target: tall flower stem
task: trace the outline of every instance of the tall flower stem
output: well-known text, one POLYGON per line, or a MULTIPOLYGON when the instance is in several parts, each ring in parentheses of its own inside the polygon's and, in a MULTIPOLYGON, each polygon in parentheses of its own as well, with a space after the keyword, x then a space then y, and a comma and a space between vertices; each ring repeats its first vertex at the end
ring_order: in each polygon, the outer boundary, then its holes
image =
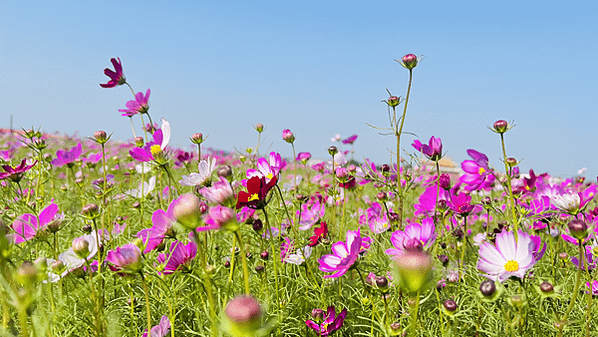
POLYGON ((576 274, 575 286, 574 287, 573 296, 567 309, 558 326, 558 336, 563 336, 563 330, 566 325, 568 317, 573 308, 576 303, 576 298, 579 291, 579 288, 581 284, 581 273, 583 269, 584 261, 584 248, 581 239, 578 239, 579 255, 579 265, 576 274))
POLYGON ((239 243, 239 245, 241 249, 241 256, 242 264, 244 279, 245 291, 245 295, 250 295, 249 276, 246 253, 246 248, 243 243, 241 236, 240 229, 235 230, 235 235, 239 243))
POLYGON ((281 322, 282 317, 280 296, 280 292, 278 276, 278 263, 280 263, 280 249, 275 249, 273 241, 273 236, 268 216, 265 208, 261 211, 263 211, 266 223, 266 230, 270 237, 269 241, 271 250, 273 255, 274 272, 274 276, 276 291, 278 314, 279 322, 281 322))
POLYGON ((205 253, 206 251, 200 239, 197 231, 193 229, 193 236, 197 246, 197 250, 199 253, 200 261, 202 268, 202 276, 204 285, 208 299, 208 302, 211 320, 212 328, 211 328, 213 337, 218 336, 218 331, 214 297, 212 288, 211 277, 208 273, 207 268, 207 263, 205 253))
POLYGON ((467 246, 467 216, 468 215, 464 216, 464 227, 463 240, 461 248, 460 266, 459 269, 459 281, 460 281, 463 274, 464 262, 466 246, 467 246))
MULTIPOLYGON (((395 124, 395 135, 397 139, 396 159, 397 165, 397 196, 396 194, 398 209, 397 211, 398 215, 399 228, 402 226, 403 215, 403 211, 404 191, 402 190, 401 179, 400 145, 400 141, 404 124, 408 103, 410 95, 410 91, 412 83, 412 69, 409 69, 409 79, 407 92, 405 100, 403 112, 399 128, 398 127, 398 131, 395 124)), ((393 106, 393 114, 395 114, 395 109, 393 106)), ((396 122, 396 116, 395 119, 396 122)))
POLYGON ((503 160, 505 167, 505 172, 507 176, 506 183, 507 183, 508 193, 511 209, 513 220, 514 232, 517 237, 518 229, 518 225, 517 216, 515 208, 513 192, 511 182, 512 177, 510 168, 507 163, 507 159, 506 150, 504 139, 504 133, 500 133, 503 156, 503 160))
POLYGON ((142 284, 144 289, 146 306, 147 322, 147 326, 148 336, 150 335, 151 331, 151 313, 149 297, 149 290, 147 286, 147 283, 142 273, 140 271, 140 273, 142 280, 142 284))
POLYGON ((418 313, 420 298, 420 292, 418 291, 416 295, 414 303, 411 307, 410 314, 412 319, 411 321, 411 325, 410 327, 412 332, 411 336, 416 336, 417 331, 418 319, 418 313))

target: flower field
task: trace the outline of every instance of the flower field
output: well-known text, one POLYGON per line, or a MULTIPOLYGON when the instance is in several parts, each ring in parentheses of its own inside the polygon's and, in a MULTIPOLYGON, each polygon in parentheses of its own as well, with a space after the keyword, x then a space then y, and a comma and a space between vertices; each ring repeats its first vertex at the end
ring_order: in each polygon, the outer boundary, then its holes
POLYGON ((496 163, 472 148, 458 170, 446 169, 441 138, 406 141, 403 126, 407 114, 412 80, 422 59, 410 53, 397 61, 409 74, 405 98, 389 94, 383 102, 389 118, 389 127, 378 127, 397 148, 390 163, 354 160, 352 149, 359 136, 331 138, 334 145, 318 153, 303 152, 291 129, 275 130, 280 142, 288 143, 288 153, 260 153, 261 137, 270 131, 260 123, 248 129, 247 142, 256 145, 237 152, 214 150, 201 132, 189 136, 191 150, 172 147, 170 122, 151 117, 150 90, 136 92, 126 79, 120 58, 111 59, 112 67, 104 70, 109 80, 99 86, 111 90, 131 90, 133 97, 119 111, 133 130, 130 142, 113 141, 108 129, 83 137, 43 133, 36 129, 0 132, 0 187, 2 194, 0 213, 0 336, 551 336, 598 336, 598 286, 596 264, 598 257, 598 203, 594 199, 598 186, 582 177, 560 178, 536 171, 520 172, 517 159, 508 156, 505 140, 515 124, 502 120, 488 122, 504 157, 496 163))

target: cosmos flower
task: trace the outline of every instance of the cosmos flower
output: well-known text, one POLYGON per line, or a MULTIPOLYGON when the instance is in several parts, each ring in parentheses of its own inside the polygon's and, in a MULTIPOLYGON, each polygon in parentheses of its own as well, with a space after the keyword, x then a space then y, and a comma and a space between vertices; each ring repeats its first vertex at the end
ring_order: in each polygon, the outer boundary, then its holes
POLYGON ((189 267, 190 261, 195 258, 197 251, 197 246, 194 242, 190 242, 186 245, 179 241, 174 241, 171 245, 169 250, 170 254, 166 253, 160 253, 157 258, 159 263, 164 265, 163 274, 171 274, 178 270, 179 268, 183 269, 189 267))
POLYGON ((176 203, 172 202, 166 211, 159 209, 153 212, 152 221, 153 226, 150 228, 143 229, 135 235, 140 238, 145 245, 144 254, 146 254, 150 252, 160 245, 166 236, 171 230, 172 225, 175 221, 173 210, 176 203))
POLYGON ((362 246, 362 240, 359 229, 358 231, 347 231, 346 238, 346 242, 337 242, 332 245, 332 250, 333 254, 324 255, 318 260, 320 264, 319 269, 324 272, 333 272, 333 274, 323 276, 326 278, 339 277, 345 274, 353 265, 357 259, 362 246))
POLYGON ((488 242, 482 243, 480 246, 477 268, 484 273, 483 275, 491 279, 500 281, 502 283, 510 277, 515 276, 523 279, 529 269, 533 267, 539 259, 543 256, 546 249, 546 243, 540 251, 541 240, 539 236, 530 235, 519 230, 517 240, 513 232, 504 230, 496 235, 495 244, 488 242))
POLYGON ((16 219, 11 226, 15 232, 12 236, 13 243, 18 244, 31 240, 37 235, 43 232, 49 224, 56 220, 56 216, 58 211, 58 206, 54 203, 52 203, 46 207, 39 213, 39 217, 32 214, 26 213, 16 219))
POLYGON ((459 215, 466 216, 470 214, 474 210, 475 206, 471 204, 472 197, 464 193, 460 193, 457 195, 453 195, 451 199, 448 203, 449 208, 459 215))
POLYGON ((9 179, 17 183, 23 178, 25 173, 35 165, 39 162, 36 160, 31 165, 27 165, 26 162, 27 160, 24 158, 18 166, 14 167, 7 165, 1 165, 5 172, 0 173, 0 180, 9 179))
POLYGON ((178 182, 182 185, 187 186, 199 186, 203 185, 208 182, 211 175, 215 167, 215 161, 209 157, 207 160, 202 160, 198 165, 198 173, 192 173, 188 176, 183 175, 181 180, 178 182))
POLYGON ((147 332, 147 328, 142 336, 142 337, 167 337, 171 326, 171 324, 167 316, 163 315, 161 319, 159 324, 151 328, 150 335, 148 336, 147 332))
POLYGON ((488 163, 488 157, 481 153, 470 148, 466 153, 474 160, 467 160, 462 162, 461 167, 465 173, 460 178, 460 182, 464 184, 464 188, 469 191, 484 189, 488 189, 493 185, 495 178, 490 169, 488 163))
POLYGON ((56 154, 56 158, 50 162, 55 166, 60 166, 67 165, 72 166, 76 159, 80 158, 82 151, 82 146, 80 142, 75 146, 68 151, 62 150, 58 150, 56 154))
POLYGON ((212 184, 212 186, 203 188, 198 192, 211 203, 222 204, 228 199, 233 197, 234 195, 232 188, 228 180, 223 177, 219 177, 219 180, 212 184))
POLYGON ((115 70, 113 72, 111 69, 107 68, 104 69, 104 74, 111 78, 109 82, 105 84, 100 84, 101 87, 106 88, 111 88, 127 83, 123 73, 122 64, 120 58, 114 59, 116 58, 111 58, 111 62, 113 65, 115 70))
POLYGON ((429 159, 433 161, 437 161, 441 159, 442 155, 442 143, 440 138, 436 138, 432 136, 429 141, 429 144, 422 144, 419 140, 415 140, 412 145, 416 150, 420 152, 424 155, 429 159))
POLYGON ((125 194, 135 198, 141 198, 148 195, 149 194, 155 189, 156 182, 156 178, 157 177, 153 176, 149 178, 148 182, 143 181, 139 183, 138 188, 129 190, 129 191, 124 192, 125 194))
POLYGON ((132 274, 137 272, 141 269, 142 265, 142 259, 141 252, 138 246, 134 244, 130 243, 112 250, 108 251, 105 260, 110 263, 109 266, 111 270, 116 272, 123 273, 130 273, 132 274))
POLYGON ((142 114, 146 114, 149 109, 149 97, 151 92, 149 88, 144 96, 143 92, 138 92, 135 96, 135 100, 131 100, 126 103, 127 109, 119 109, 119 112, 123 112, 122 116, 131 117, 139 113, 142 114))
POLYGON ((148 142, 142 147, 136 147, 130 150, 129 153, 133 158, 141 162, 154 161, 156 160, 156 156, 162 153, 166 148, 170 140, 171 133, 170 130, 170 125, 168 121, 162 118, 162 125, 160 129, 155 131, 153 135, 153 140, 148 142))
POLYGON ((308 230, 322 218, 324 217, 326 203, 321 202, 321 198, 311 198, 307 203, 301 205, 301 209, 296 212, 297 216, 300 220, 298 230, 308 230))
POLYGON ((351 144, 351 145, 355 142, 358 137, 358 135, 354 134, 346 139, 342 140, 342 144, 351 144))
POLYGON ((276 184, 277 180, 277 176, 273 176, 273 178, 267 183, 265 177, 252 176, 247 182, 247 192, 243 191, 239 191, 237 198, 238 198, 236 208, 238 209, 244 206, 255 209, 261 209, 265 207, 266 203, 265 199, 268 193, 276 184))
POLYGON ((334 306, 329 306, 327 310, 326 316, 324 320, 320 325, 316 323, 311 320, 306 320, 306 325, 315 331, 320 336, 328 336, 335 331, 342 327, 347 314, 347 310, 346 308, 341 311, 337 317, 334 306))
POLYGON ((406 251, 416 250, 419 251, 429 248, 436 239, 435 226, 432 218, 424 218, 421 224, 416 223, 412 223, 406 226, 404 231, 398 230, 392 233, 391 238, 391 242, 395 248, 386 249, 385 253, 389 255, 402 255, 406 251))
POLYGON ((308 245, 311 246, 315 246, 328 236, 328 232, 327 223, 323 221, 320 223, 320 227, 315 227, 314 230, 314 235, 309 238, 310 243, 309 241, 308 245))

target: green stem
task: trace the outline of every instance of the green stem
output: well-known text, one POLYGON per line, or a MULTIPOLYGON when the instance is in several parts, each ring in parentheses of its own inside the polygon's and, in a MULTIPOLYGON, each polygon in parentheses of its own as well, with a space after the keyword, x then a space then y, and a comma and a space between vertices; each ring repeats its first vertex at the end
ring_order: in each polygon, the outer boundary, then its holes
POLYGON ((248 295, 250 294, 249 277, 248 267, 247 263, 246 252, 246 247, 244 247, 243 242, 241 236, 240 229, 235 230, 235 235, 239 243, 239 245, 241 249, 241 256, 243 271, 244 276, 245 294, 248 295))
MULTIPOLYGON (((401 182, 401 173, 400 150, 400 140, 402 133, 405 118, 409 99, 410 95, 410 91, 412 83, 412 69, 409 69, 409 79, 407 93, 406 97, 402 116, 400 126, 398 130, 396 128, 396 124, 394 125, 395 131, 394 129, 397 140, 396 158, 397 166, 397 190, 398 192, 396 197, 397 201, 398 208, 397 212, 399 216, 398 220, 400 228, 402 224, 403 200, 403 194, 401 182)), ((393 115, 395 109, 393 106, 393 115)), ((396 122, 396 116, 395 118, 395 124, 396 122)))
POLYGON ((516 238, 518 234, 518 224, 514 201, 514 197, 512 189, 511 181, 512 177, 510 169, 507 163, 507 158, 505 145, 504 138, 504 133, 500 133, 503 156, 503 160, 505 167, 505 172, 507 176, 506 183, 507 183, 508 193, 511 209, 513 220, 514 230, 516 238))
POLYGON ((151 313, 149 295, 149 290, 143 274, 140 272, 141 277, 145 295, 146 308, 147 320, 147 327, 148 337, 151 333, 151 313))
POLYGON ((579 264, 578 269, 576 273, 576 279, 574 289, 573 296, 563 318, 560 321, 558 335, 561 336, 564 328, 566 325, 568 317, 574 306, 576 302, 576 298, 578 293, 581 282, 581 273, 583 268, 584 262, 583 245, 581 239, 578 239, 579 253, 579 264))

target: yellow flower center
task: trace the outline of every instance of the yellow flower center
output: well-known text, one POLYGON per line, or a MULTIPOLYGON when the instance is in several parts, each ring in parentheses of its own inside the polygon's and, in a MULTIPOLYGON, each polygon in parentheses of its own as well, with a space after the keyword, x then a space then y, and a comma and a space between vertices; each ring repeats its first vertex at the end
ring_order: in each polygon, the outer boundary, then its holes
POLYGON ((519 270, 519 266, 518 262, 513 260, 508 260, 504 267, 507 272, 512 272, 517 271, 519 270))
POLYGON ((273 177, 272 173, 268 173, 266 176, 267 179, 272 179, 273 177))
POLYGON ((481 167, 480 166, 478 173, 479 174, 481 175, 482 174, 487 171, 483 168, 481 167))
POLYGON ((248 201, 259 200, 258 194, 257 193, 253 193, 255 194, 252 194, 248 200, 248 201))
POLYGON ((160 145, 156 144, 151 146, 150 151, 152 155, 152 156, 156 156, 158 154, 162 153, 162 150, 160 145))

